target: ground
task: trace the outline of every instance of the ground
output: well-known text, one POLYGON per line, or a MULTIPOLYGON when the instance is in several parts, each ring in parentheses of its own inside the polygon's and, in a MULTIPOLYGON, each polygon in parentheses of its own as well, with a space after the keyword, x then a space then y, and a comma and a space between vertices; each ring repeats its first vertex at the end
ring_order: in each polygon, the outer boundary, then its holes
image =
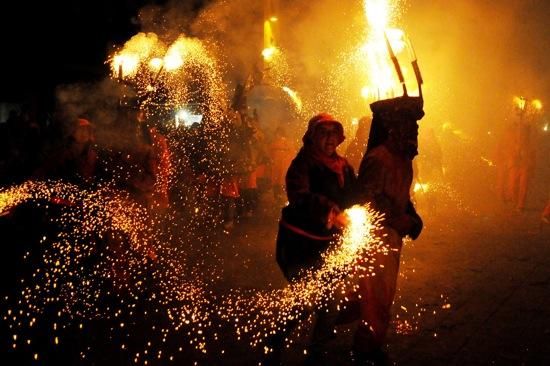
MULTIPOLYGON (((550 276, 550 225, 541 225, 539 216, 542 203, 531 204, 525 212, 519 213, 502 204, 482 205, 451 205, 418 198, 418 208, 425 221, 424 230, 418 240, 406 243, 403 250, 397 296, 393 308, 394 317, 386 351, 392 365, 550 365, 550 276)), ((261 290, 284 287, 286 283, 275 262, 274 251, 279 209, 268 198, 254 217, 242 219, 231 233, 219 233, 211 243, 212 255, 201 265, 204 272, 216 269, 216 290, 222 292, 233 289, 261 290)), ((230 329, 221 330, 220 341, 205 355, 186 350, 173 364, 224 365, 258 365, 261 359, 259 349, 251 349, 243 342, 236 341, 230 329), (223 356, 218 353, 224 348, 223 356)), ((352 365, 349 355, 355 323, 338 329, 338 335, 327 350, 326 365, 352 365)), ((302 365, 311 322, 305 322, 305 331, 292 336, 292 343, 283 356, 284 365, 302 365)), ((118 351, 111 356, 108 352, 101 355, 108 364, 133 364, 131 355, 118 351)), ((187 340, 184 334, 174 334, 169 342, 187 347, 187 340)), ((159 361, 159 365, 172 364, 167 361, 159 361)), ((28 361, 33 355, 24 355, 28 361)))
MULTIPOLYGON (((393 309, 396 319, 390 332, 387 350, 391 365, 541 365, 550 364, 550 283, 550 226, 540 224, 540 210, 532 208, 523 213, 515 213, 503 204, 497 214, 477 211, 441 212, 431 216, 424 212, 426 226, 418 241, 406 243, 403 250, 398 292, 393 309)), ((229 270, 232 285, 258 289, 267 283, 277 286, 284 282, 273 260, 273 250, 276 231, 276 217, 242 222, 241 227, 229 235, 234 250, 244 259, 234 262, 236 267, 229 270), (264 275, 260 278, 251 275, 261 270, 264 275)), ((352 341, 353 325, 339 329, 339 337, 329 346, 327 365, 351 365, 348 353, 352 341)), ((303 359, 303 350, 307 345, 307 337, 300 336, 284 356, 285 365, 299 365, 303 359)), ((241 357, 235 364, 243 362, 241 357)))

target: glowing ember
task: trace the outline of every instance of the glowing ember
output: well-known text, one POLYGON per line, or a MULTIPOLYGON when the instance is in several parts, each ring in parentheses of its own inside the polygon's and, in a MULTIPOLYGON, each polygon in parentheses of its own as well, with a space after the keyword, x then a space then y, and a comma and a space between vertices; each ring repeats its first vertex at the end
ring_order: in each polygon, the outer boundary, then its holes
POLYGON ((302 109, 302 102, 296 91, 294 91, 288 87, 286 86, 285 86, 281 89, 287 93, 294 103, 298 111, 301 111, 302 109))

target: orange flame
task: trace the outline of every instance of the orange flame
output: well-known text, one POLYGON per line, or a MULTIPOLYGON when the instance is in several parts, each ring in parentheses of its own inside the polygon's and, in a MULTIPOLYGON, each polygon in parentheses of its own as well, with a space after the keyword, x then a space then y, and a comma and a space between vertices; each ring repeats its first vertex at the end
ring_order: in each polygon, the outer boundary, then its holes
MULTIPOLYGON (((392 97, 401 92, 400 82, 396 74, 394 67, 388 54, 385 37, 387 37, 393 51, 398 58, 402 58, 409 45, 406 40, 404 32, 400 29, 389 27, 390 23, 397 17, 399 0, 364 0, 365 15, 369 26, 369 34, 367 40, 360 50, 362 58, 367 60, 368 85, 364 86, 361 91, 362 97, 366 99, 376 99, 392 97)), ((413 70, 407 67, 404 63, 400 63, 401 68, 405 81, 413 79, 413 70)))

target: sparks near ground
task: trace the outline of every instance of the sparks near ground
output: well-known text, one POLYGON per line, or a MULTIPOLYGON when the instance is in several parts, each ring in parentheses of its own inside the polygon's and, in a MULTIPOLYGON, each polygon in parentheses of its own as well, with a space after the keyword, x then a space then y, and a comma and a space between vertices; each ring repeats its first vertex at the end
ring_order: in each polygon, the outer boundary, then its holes
MULTIPOLYGON (((52 328, 51 336, 56 346, 63 343, 63 336, 69 330, 94 328, 98 320, 111 322, 110 335, 119 340, 121 349, 128 349, 127 343, 133 343, 131 332, 142 317, 154 317, 156 324, 141 343, 142 358, 153 353, 169 358, 173 349, 158 344, 151 346, 150 341, 163 339, 163 343, 173 344, 174 340, 168 338, 184 333, 191 348, 206 353, 223 323, 215 322, 214 318, 221 318, 227 327, 235 326, 235 339, 250 339, 251 346, 260 346, 265 340, 265 336, 285 327, 289 320, 299 316, 300 312, 314 303, 327 303, 336 291, 353 290, 355 276, 372 275, 376 265, 367 259, 373 252, 386 250, 380 239, 375 234, 380 218, 367 207, 357 206, 347 210, 351 223, 334 247, 324 258, 324 265, 320 270, 308 272, 301 281, 280 290, 249 292, 233 289, 228 296, 219 295, 192 270, 188 266, 184 259, 184 253, 159 240, 162 236, 154 222, 142 208, 130 202, 125 194, 108 187, 101 187, 95 191, 81 190, 74 186, 52 182, 29 182, 23 185, 3 190, 1 211, 14 210, 18 204, 33 202, 49 209, 59 206, 61 214, 54 219, 61 229, 54 237, 42 237, 39 250, 34 248, 25 254, 25 258, 38 257, 38 261, 30 263, 29 276, 20 279, 20 296, 8 300, 10 307, 4 317, 13 333, 13 348, 32 347, 32 331, 36 326, 52 328), (52 318, 52 309, 56 309, 52 318)), ((82 358, 88 358, 95 352, 82 350, 82 358)), ((139 354, 141 349, 134 344, 132 350, 139 354)), ((339 306, 346 307, 346 298, 339 306)))

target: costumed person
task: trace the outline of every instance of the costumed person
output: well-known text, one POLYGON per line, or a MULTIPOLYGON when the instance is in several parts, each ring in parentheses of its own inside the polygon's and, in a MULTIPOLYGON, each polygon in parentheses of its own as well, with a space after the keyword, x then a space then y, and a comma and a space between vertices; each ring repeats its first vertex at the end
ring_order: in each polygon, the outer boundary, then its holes
POLYGON ((499 159, 496 166, 501 165, 498 172, 497 188, 502 199, 513 204, 516 211, 523 212, 530 184, 535 168, 537 146, 533 126, 535 121, 539 116, 539 110, 530 103, 524 98, 519 98, 517 105, 517 109, 518 117, 513 121, 505 132, 497 147, 497 151, 499 159))
POLYGON ((223 227, 226 232, 233 230, 237 216, 237 201, 242 196, 239 187, 239 173, 243 170, 242 155, 242 146, 239 137, 239 129, 242 123, 241 118, 239 113, 227 110, 227 122, 223 127, 225 130, 226 144, 223 156, 223 164, 225 168, 221 178, 220 187, 220 196, 222 209, 223 223, 223 227))
POLYGON ((511 146, 507 148, 511 150, 512 155, 510 160, 511 168, 508 178, 507 195, 505 196, 513 202, 517 211, 522 212, 525 208, 525 204, 531 179, 535 170, 536 154, 536 147, 534 135, 532 128, 526 121, 520 120, 519 124, 516 126, 515 137, 511 146))
MULTIPOLYGON (((345 138, 342 124, 328 114, 322 113, 313 117, 309 122, 307 131, 303 137, 303 146, 288 168, 286 176, 286 188, 289 205, 283 208, 277 240, 276 259, 284 275, 289 282, 299 281, 305 271, 318 269, 322 264, 321 255, 330 245, 346 223, 346 215, 341 211, 353 205, 355 197, 355 172, 344 157, 339 156, 335 148, 343 142, 345 138)), ((326 342, 332 338, 336 315, 324 308, 320 312, 316 304, 313 309, 309 308, 300 309, 304 317, 315 311, 318 318, 314 326, 312 341, 308 351, 308 364, 319 364, 326 342)), ((278 344, 272 344, 275 350, 272 354, 272 359, 279 359, 282 343, 301 319, 288 323, 284 334, 278 336, 278 344)))
POLYGON ((371 104, 373 120, 366 153, 360 165, 358 176, 358 195, 360 203, 370 203, 374 209, 384 214, 380 236, 388 247, 388 254, 377 253, 368 260, 375 260, 377 270, 373 276, 366 276, 359 279, 360 309, 360 323, 354 337, 353 354, 359 363, 374 364, 382 364, 386 361, 382 348, 385 344, 386 335, 390 322, 390 310, 395 295, 402 243, 405 235, 415 239, 420 235, 423 224, 410 199, 410 189, 413 177, 412 161, 417 154, 418 138, 418 121, 424 116, 422 98, 404 96, 397 98, 378 101, 371 104))
POLYGON ((170 205, 170 199, 169 195, 171 179, 173 174, 172 169, 171 155, 168 145, 168 139, 155 127, 150 128, 150 132, 152 143, 153 167, 153 171, 155 178, 154 189, 152 197, 153 206, 152 208, 159 213, 165 213, 170 205))
POLYGON ((511 147, 515 145, 514 141, 516 137, 515 133, 516 127, 516 123, 509 123, 498 140, 496 146, 494 154, 494 158, 497 170, 497 176, 496 189, 498 196, 504 203, 511 199, 508 194, 509 188, 508 189, 509 177, 511 173, 514 159, 511 147))
POLYGON ((153 195, 155 190, 156 174, 158 169, 153 147, 153 141, 149 127, 146 122, 145 112, 141 107, 139 98, 129 98, 120 102, 117 117, 114 125, 107 135, 103 136, 103 145, 107 147, 104 152, 105 157, 99 160, 105 165, 100 171, 105 175, 104 179, 114 182, 117 188, 127 192, 133 201, 148 209, 154 206, 153 195))

